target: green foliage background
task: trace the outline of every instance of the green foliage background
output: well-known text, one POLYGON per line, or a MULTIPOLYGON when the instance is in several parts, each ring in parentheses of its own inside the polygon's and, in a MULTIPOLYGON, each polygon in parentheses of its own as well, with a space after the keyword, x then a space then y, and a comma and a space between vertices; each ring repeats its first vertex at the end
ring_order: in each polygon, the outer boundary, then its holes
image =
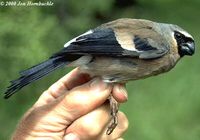
MULTIPOLYGON (((3 93, 9 81, 18 77, 18 71, 22 70, 40 62, 47 58, 53 53, 61 49, 66 42, 72 38, 100 24, 122 17, 150 19, 159 22, 173 23, 181 26, 193 35, 196 41, 197 50, 195 56, 191 57, 186 57, 181 60, 173 70, 166 74, 142 80, 131 82, 126 85, 129 93, 129 101, 125 104, 121 106, 121 110, 127 115, 130 123, 128 131, 124 139, 131 140, 200 140, 200 90, 199 83, 200 79, 199 72, 200 68, 198 47, 200 38, 199 33, 200 17, 199 19, 200 9, 200 0, 106 0, 56 0, 52 7, 18 7, 14 6, 6 7, 0 7, 0 92, 3 93)), ((65 69, 60 70, 22 90, 15 96, 8 100, 3 100, 3 94, 1 94, 0 105, 0 140, 4 140, 8 139, 14 130, 18 121, 25 111, 36 101, 40 94, 59 78, 69 71, 65 69)))

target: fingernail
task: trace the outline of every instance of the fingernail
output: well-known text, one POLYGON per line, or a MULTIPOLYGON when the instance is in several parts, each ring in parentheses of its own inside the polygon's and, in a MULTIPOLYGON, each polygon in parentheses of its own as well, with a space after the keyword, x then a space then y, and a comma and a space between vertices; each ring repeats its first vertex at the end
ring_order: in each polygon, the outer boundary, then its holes
POLYGON ((105 89, 108 87, 108 83, 103 82, 100 78, 96 78, 94 79, 93 79, 91 83, 91 87, 95 89, 102 89, 100 90, 105 89))
POLYGON ((123 85, 119 85, 118 88, 119 92, 123 94, 125 97, 127 101, 128 99, 128 95, 127 91, 123 85))
POLYGON ((67 134, 66 137, 65 135, 63 140, 80 140, 78 136, 76 134, 71 133, 67 134))
POLYGON ((125 140, 123 138, 119 138, 116 140, 125 140))

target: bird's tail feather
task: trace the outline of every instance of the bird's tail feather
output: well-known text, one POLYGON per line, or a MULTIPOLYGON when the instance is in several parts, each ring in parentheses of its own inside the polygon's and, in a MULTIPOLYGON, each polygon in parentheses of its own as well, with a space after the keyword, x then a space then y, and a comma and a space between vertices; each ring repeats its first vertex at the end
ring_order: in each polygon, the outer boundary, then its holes
POLYGON ((7 92, 6 90, 4 98, 6 98, 6 99, 13 95, 13 94, 25 86, 41 78, 46 75, 63 66, 69 63, 69 61, 67 61, 65 57, 59 56, 60 57, 51 58, 41 63, 26 70, 20 72, 20 77, 17 79, 10 82, 12 84, 7 88, 7 92))

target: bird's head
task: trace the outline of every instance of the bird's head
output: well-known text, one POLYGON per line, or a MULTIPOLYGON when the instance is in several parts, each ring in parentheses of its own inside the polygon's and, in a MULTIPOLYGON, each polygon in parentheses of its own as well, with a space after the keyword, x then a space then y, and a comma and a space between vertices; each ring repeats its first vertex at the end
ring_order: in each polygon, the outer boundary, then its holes
POLYGON ((171 29, 173 33, 172 36, 173 34, 173 38, 174 38, 178 48, 178 52, 181 57, 183 57, 185 55, 190 55, 190 56, 194 54, 195 52, 195 45, 194 38, 187 32, 178 26, 176 25, 171 25, 171 29))

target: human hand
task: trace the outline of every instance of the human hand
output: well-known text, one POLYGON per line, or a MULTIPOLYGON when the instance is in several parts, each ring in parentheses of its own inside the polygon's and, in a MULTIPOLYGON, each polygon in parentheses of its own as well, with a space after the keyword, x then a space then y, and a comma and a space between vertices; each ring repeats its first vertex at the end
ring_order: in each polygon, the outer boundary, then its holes
POLYGON ((128 121, 125 115, 121 112, 118 113, 119 122, 116 128, 111 135, 106 135, 105 131, 110 120, 110 112, 109 103, 105 101, 107 100, 110 94, 120 103, 127 101, 127 93, 123 85, 117 84, 113 85, 102 82, 99 78, 92 79, 86 74, 81 74, 78 69, 74 69, 74 70, 62 78, 51 86, 48 90, 44 92, 38 100, 28 112, 24 116, 20 122, 13 136, 13 140, 33 140, 76 140, 114 140, 119 139, 126 130, 128 126, 128 121))

